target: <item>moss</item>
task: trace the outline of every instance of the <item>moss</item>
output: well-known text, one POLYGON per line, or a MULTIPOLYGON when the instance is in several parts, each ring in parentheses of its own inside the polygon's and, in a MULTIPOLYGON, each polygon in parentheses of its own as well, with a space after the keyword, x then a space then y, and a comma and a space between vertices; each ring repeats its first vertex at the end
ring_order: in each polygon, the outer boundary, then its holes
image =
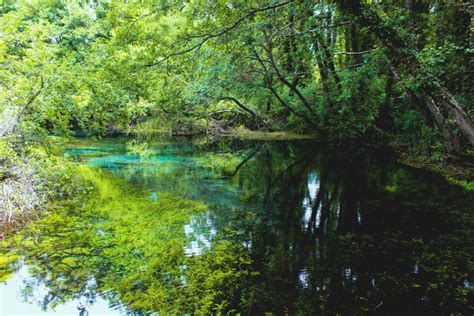
POLYGON ((405 165, 415 168, 421 169, 425 169, 442 175, 449 183, 454 184, 460 186, 469 191, 474 191, 474 168, 470 167, 458 166, 458 165, 442 163, 436 163, 424 156, 402 155, 399 162, 405 165))
POLYGON ((242 128, 238 128, 230 132, 227 136, 250 140, 291 140, 310 139, 314 139, 317 137, 314 135, 302 134, 287 132, 273 132, 253 131, 242 128))

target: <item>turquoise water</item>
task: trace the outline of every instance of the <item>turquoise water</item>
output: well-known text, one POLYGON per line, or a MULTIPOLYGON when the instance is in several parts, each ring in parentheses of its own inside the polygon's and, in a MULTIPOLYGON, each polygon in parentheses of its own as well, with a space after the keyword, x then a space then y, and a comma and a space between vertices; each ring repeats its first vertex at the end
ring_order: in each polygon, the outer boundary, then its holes
POLYGON ((64 207, 32 225, 19 235, 20 242, 14 247, 15 260, 8 264, 11 274, 0 286, 2 316, 22 312, 30 315, 87 313, 94 315, 169 313, 174 314, 217 313, 262 315, 269 312, 275 315, 358 314, 414 314, 473 313, 473 271, 474 235, 473 194, 449 184, 439 176, 401 166, 392 160, 393 154, 381 149, 355 147, 333 147, 308 141, 281 142, 247 141, 225 139, 218 142, 179 140, 114 138, 100 140, 80 139, 63 152, 72 163, 88 168, 86 174, 98 192, 64 207))

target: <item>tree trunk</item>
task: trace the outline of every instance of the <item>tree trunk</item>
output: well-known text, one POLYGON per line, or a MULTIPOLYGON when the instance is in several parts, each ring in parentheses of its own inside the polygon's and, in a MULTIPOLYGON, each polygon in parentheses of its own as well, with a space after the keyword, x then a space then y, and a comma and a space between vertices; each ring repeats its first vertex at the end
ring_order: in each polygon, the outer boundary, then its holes
POLYGON ((327 69, 326 69, 320 56, 316 56, 317 63, 321 79, 322 86, 323 88, 323 92, 326 97, 328 103, 331 108, 332 105, 330 91, 328 83, 328 78, 327 69))
POLYGON ((323 64, 326 64, 329 71, 331 73, 337 88, 339 94, 342 94, 342 84, 340 79, 336 71, 334 62, 333 57, 328 47, 325 42, 325 41, 320 34, 316 34, 315 37, 319 47, 323 54, 325 59, 325 63, 323 64))
POLYGON ((279 80, 285 85, 295 94, 296 94, 306 108, 313 117, 316 116, 314 111, 311 106, 307 100, 296 86, 289 82, 281 72, 274 59, 272 49, 273 49, 272 40, 268 39, 267 43, 267 47, 266 49, 270 63, 276 74, 279 80))
MULTIPOLYGON (((458 135, 456 135, 454 127, 449 122, 448 123, 431 97, 419 93, 406 86, 406 91, 412 99, 413 103, 419 107, 428 125, 436 127, 442 131, 447 152, 454 154, 459 153, 461 148, 458 135)), ((394 78, 402 83, 403 81, 397 70, 388 59, 388 66, 394 78)))
MULTIPOLYGON (((409 75, 415 77, 419 76, 432 79, 421 80, 417 83, 421 86, 416 92, 419 97, 424 100, 424 106, 427 107, 437 125, 441 121, 446 122, 445 115, 454 122, 454 127, 458 128, 462 134, 471 145, 474 146, 474 124, 462 105, 450 95, 437 78, 431 76, 419 63, 413 51, 405 40, 398 35, 397 31, 386 25, 375 11, 361 4, 360 0, 339 0, 338 2, 342 9, 353 14, 361 25, 365 26, 378 37, 379 41, 385 46, 385 54, 391 61, 395 69, 404 67, 409 75), (439 111, 443 110, 444 114, 439 111)), ((449 149, 456 150, 459 146, 456 145, 457 141, 453 141, 452 137, 446 135, 454 135, 452 128, 443 123, 440 127, 445 135, 446 144, 449 149), (449 133, 444 129, 450 129, 449 133)))
POLYGON ((255 119, 257 126, 258 127, 260 128, 260 124, 261 124, 266 128, 264 129, 268 130, 268 126, 266 122, 258 115, 258 113, 246 106, 236 99, 232 97, 221 97, 216 100, 225 100, 234 102, 235 104, 245 111, 251 114, 255 119))

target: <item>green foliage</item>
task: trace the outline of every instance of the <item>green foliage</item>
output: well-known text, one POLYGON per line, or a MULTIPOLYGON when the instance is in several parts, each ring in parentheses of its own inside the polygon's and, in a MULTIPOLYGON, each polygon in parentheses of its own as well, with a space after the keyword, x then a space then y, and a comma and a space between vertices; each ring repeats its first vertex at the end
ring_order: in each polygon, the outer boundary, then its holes
POLYGON ((470 76, 464 64, 469 54, 469 18, 467 1, 452 7, 439 3, 405 5, 389 3, 362 2, 365 10, 376 12, 385 26, 396 30, 398 37, 412 46, 398 48, 402 54, 416 58, 421 70, 416 73, 400 70, 404 81, 397 90, 389 82, 386 60, 386 44, 369 31, 367 27, 351 19, 348 12, 332 2, 315 4, 308 1, 283 5, 265 1, 252 2, 194 1, 183 3, 145 1, 135 5, 102 1, 70 3, 52 0, 5 5, 2 14, 0 52, 2 71, 0 75, 1 104, 3 109, 21 110, 43 79, 44 85, 39 97, 27 108, 21 124, 31 136, 51 133, 63 135, 73 131, 85 134, 101 134, 138 131, 148 128, 179 134, 195 134, 207 132, 206 120, 212 117, 228 128, 241 125, 249 129, 262 129, 254 116, 258 115, 271 130, 304 132, 314 134, 316 125, 321 136, 333 140, 380 138, 402 146, 406 139, 412 139, 413 148, 428 154, 425 137, 419 138, 420 133, 437 143, 442 142, 441 133, 432 132, 428 137, 426 119, 413 119, 412 111, 419 112, 407 96, 405 86, 418 92, 423 87, 446 85, 471 114, 472 94, 466 80, 456 80, 470 76), (222 101, 221 97, 233 97, 251 110, 244 110, 233 102, 222 101), (446 23, 447 19, 459 19, 453 24, 446 23))
MULTIPOLYGON (((111 301, 126 303, 130 311, 159 311, 171 313, 197 311, 206 314, 227 310, 225 300, 234 295, 241 278, 245 276, 250 262, 241 245, 224 242, 215 244, 212 248, 203 252, 201 256, 190 256, 185 254, 184 250, 190 241, 181 227, 207 209, 202 203, 190 201, 163 193, 154 201, 149 199, 149 193, 129 186, 125 181, 115 178, 109 174, 85 167, 79 167, 74 170, 91 182, 94 187, 93 194, 80 195, 87 201, 76 202, 69 199, 45 217, 29 225, 24 234, 17 235, 10 243, 21 242, 22 248, 15 248, 35 262, 38 260, 46 264, 33 272, 35 278, 42 279, 49 285, 55 284, 63 290, 56 291, 51 288, 43 303, 46 308, 54 308, 55 305, 86 293, 106 293, 111 301), (88 282, 89 275, 98 273, 95 284, 88 282), (41 230, 41 239, 35 238, 35 232, 41 230), (59 275, 69 275, 65 279, 59 275)), ((13 254, 0 258, 0 269, 3 278, 8 278, 9 269, 2 271, 3 266, 7 267, 18 258, 13 254)))
MULTIPOLYGON (((292 301, 271 285, 259 281, 260 273, 252 270, 253 259, 241 240, 242 231, 273 234, 272 223, 259 213, 241 213, 226 226, 223 238, 197 257, 184 253, 189 237, 180 229, 194 217, 206 211, 205 205, 164 193, 150 201, 149 192, 129 186, 106 173, 72 168, 57 157, 62 138, 75 134, 98 136, 154 130, 176 135, 203 134, 219 127, 245 136, 274 138, 299 137, 291 132, 306 133, 339 143, 355 140, 383 141, 411 153, 430 156, 431 161, 442 163, 446 157, 446 132, 427 117, 417 95, 442 98, 452 94, 470 116, 474 113, 469 62, 471 55, 471 3, 351 1, 184 1, 143 1, 137 2, 35 0, 31 1, 3 1, 0 10, 0 189, 0 217, 23 225, 24 214, 47 208, 49 201, 65 200, 63 205, 32 225, 20 241, 26 258, 43 263, 42 269, 33 272, 38 279, 47 280, 50 291, 42 304, 49 307, 84 293, 104 293, 111 289, 110 301, 126 303, 132 311, 174 313, 198 312, 204 314, 234 312, 233 307, 240 304, 250 311, 256 302, 271 305, 292 301), (397 61, 397 74, 388 66, 387 59, 397 61), (268 129, 272 133, 260 134, 247 131, 268 129), (88 276, 97 276, 97 283, 90 286, 88 276), (96 196, 86 195, 94 184, 96 196), (89 178, 90 184, 82 182, 80 176, 89 178), (36 240, 39 230, 44 239, 36 240)), ((407 236, 399 247, 410 250, 427 272, 437 275, 431 284, 411 282, 411 273, 403 274, 400 280, 376 273, 375 297, 386 287, 403 294, 421 288, 439 302, 455 301, 455 306, 462 306, 469 291, 453 284, 466 276, 449 269, 450 262, 463 260, 451 244, 449 233, 443 240, 446 252, 437 253, 432 241, 417 241, 407 236), (449 291, 438 291, 446 283, 449 291)), ((324 283, 337 269, 338 262, 349 264, 364 246, 386 254, 397 247, 401 232, 380 232, 375 237, 338 232, 337 207, 329 205, 326 238, 317 250, 323 255, 313 258, 311 274, 324 283), (317 266, 321 259, 328 265, 317 266), (387 244, 377 244, 377 237, 387 244)), ((257 185, 262 190, 245 191, 238 200, 249 203, 273 191, 262 182, 234 177, 245 163, 252 160, 262 148, 230 154, 225 140, 214 153, 194 159, 205 177, 211 176, 239 184, 239 190, 257 185)), ((417 188, 399 173, 380 185, 378 195, 404 201, 404 186, 417 188)), ((304 291, 305 303, 333 313, 346 313, 346 306, 328 305, 330 293, 304 291)), ((299 175, 284 176, 294 152, 288 151, 274 164, 262 160, 249 167, 255 174, 270 166, 288 182, 299 175)), ((139 162, 151 162, 154 153, 147 138, 129 141, 127 149, 139 162)), ((272 272, 282 267, 283 250, 275 247, 260 264, 272 272)), ((16 253, 0 257, 0 281, 9 277, 14 267, 16 253)), ((354 306, 365 312, 377 311, 381 303, 354 297, 354 306)), ((447 110, 440 109, 450 132, 459 133, 447 110)), ((144 171, 165 181, 173 177, 164 169, 144 171)), ((162 162, 183 178, 188 175, 174 164, 162 162)), ((188 193, 192 190, 187 183, 178 183, 174 189, 188 193)), ((325 188, 331 196, 338 196, 336 183, 325 188)), ((302 187, 283 189, 299 195, 302 187)), ((356 265, 363 271, 364 259, 359 257, 356 265)), ((131 167, 126 177, 133 178, 136 170, 131 167)), ((470 189, 472 184, 453 179, 470 189)), ((267 279, 279 282, 271 272, 267 279)), ((275 233, 275 241, 284 238, 275 233)))

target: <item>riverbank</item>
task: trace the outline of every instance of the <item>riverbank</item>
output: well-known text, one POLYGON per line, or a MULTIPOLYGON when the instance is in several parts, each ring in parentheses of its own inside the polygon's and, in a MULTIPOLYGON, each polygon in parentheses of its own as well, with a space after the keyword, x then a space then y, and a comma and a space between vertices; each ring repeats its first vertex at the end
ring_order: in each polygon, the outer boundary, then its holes
POLYGON ((30 220, 41 216, 41 214, 54 207, 55 203, 63 199, 74 198, 81 192, 85 190, 81 177, 75 171, 59 154, 60 150, 59 144, 50 145, 29 144, 23 141, 16 135, 11 135, 7 137, 0 138, 0 241, 7 232, 22 226, 30 220))
POLYGON ((441 163, 437 163, 425 156, 419 156, 404 154, 402 154, 398 160, 400 163, 414 168, 421 169, 436 173, 442 175, 449 183, 458 185, 469 191, 474 191, 474 167, 465 165, 458 163, 447 162, 441 163))
POLYGON ((280 140, 301 140, 306 139, 311 140, 311 139, 315 140, 317 139, 315 135, 294 133, 292 132, 274 132, 254 131, 243 129, 232 130, 229 134, 225 136, 239 138, 246 140, 261 140, 265 141, 280 140))

